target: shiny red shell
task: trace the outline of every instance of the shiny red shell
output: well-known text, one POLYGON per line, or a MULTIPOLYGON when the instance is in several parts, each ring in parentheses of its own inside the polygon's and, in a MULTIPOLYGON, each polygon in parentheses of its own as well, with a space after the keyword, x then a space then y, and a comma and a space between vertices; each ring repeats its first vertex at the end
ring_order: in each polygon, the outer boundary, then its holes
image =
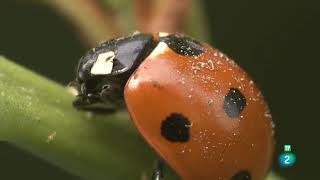
POLYGON ((202 42, 203 53, 199 55, 185 56, 177 53, 162 43, 147 57, 131 76, 126 85, 124 94, 127 107, 133 121, 141 134, 151 146, 178 174, 182 179, 189 180, 238 179, 264 179, 271 163, 274 143, 273 138, 273 126, 270 113, 261 93, 247 74, 232 60, 218 50, 202 42), (226 98, 230 100, 241 112, 233 114, 226 112, 226 98), (173 123, 180 122, 180 129, 182 121, 173 119, 178 118, 184 118, 189 122, 185 124, 187 131, 173 129, 179 126, 173 123), (170 138, 171 134, 185 136, 180 139, 170 138), (239 95, 229 97, 230 92, 239 95), (235 103, 242 101, 242 106, 235 103), (169 132, 169 139, 164 133, 169 132), (165 128, 170 130, 163 132, 165 128))

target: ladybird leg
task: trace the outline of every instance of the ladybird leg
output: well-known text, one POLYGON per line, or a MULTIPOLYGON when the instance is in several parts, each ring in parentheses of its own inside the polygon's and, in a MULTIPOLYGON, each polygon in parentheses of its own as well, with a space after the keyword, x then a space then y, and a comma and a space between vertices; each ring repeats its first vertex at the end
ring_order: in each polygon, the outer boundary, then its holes
POLYGON ((152 178, 151 180, 161 180, 163 178, 163 174, 164 162, 162 159, 157 159, 155 168, 153 173, 152 178))
POLYGON ((73 106, 78 109, 80 110, 87 111, 100 114, 110 114, 116 112, 116 108, 113 106, 109 104, 109 105, 105 103, 101 102, 99 102, 99 100, 93 97, 89 97, 81 95, 80 96, 79 94, 73 102, 73 106))

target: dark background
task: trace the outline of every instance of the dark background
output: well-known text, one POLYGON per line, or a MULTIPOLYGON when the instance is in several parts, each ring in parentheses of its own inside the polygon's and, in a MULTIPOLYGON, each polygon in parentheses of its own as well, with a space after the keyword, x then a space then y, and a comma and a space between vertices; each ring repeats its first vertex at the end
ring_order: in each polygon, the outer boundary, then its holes
MULTIPOLYGON (((236 1, 226 0, 222 1, 212 0, 205 0, 205 9, 210 29, 211 39, 206 40, 233 58, 248 72, 261 88, 270 106, 276 126, 276 145, 273 169, 287 179, 319 179, 317 174, 319 155, 318 125, 320 119, 318 115, 320 99, 319 86, 319 43, 318 38, 320 22, 320 8, 319 3, 300 0, 280 0, 259 1, 251 0, 236 1), (283 144, 291 144, 294 152, 297 157, 297 162, 292 168, 282 169, 278 166, 277 159, 282 150, 283 144)), ((19 3, 8 0, 1 0, 0 5, 0 53, 13 60, 43 75, 59 82, 64 85, 74 78, 75 68, 79 58, 87 49, 70 23, 51 9, 30 3, 19 3)), ((0 143, 0 176, 10 179, 80 179, 31 155, 5 143, 0 143)))

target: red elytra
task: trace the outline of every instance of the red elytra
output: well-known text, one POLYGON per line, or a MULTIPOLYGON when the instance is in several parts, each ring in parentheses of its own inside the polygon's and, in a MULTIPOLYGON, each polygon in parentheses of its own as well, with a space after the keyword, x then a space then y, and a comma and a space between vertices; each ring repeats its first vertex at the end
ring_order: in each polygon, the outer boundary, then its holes
MULTIPOLYGON (((218 50, 202 42, 203 52, 199 55, 185 56, 177 53, 163 42, 158 44, 154 51, 142 62, 129 79, 126 85, 124 94, 127 107, 131 117, 138 130, 155 151, 173 168, 182 179, 188 180, 235 179, 242 176, 246 179, 263 179, 266 175, 270 165, 274 146, 272 120, 266 104, 261 93, 247 74, 232 60, 218 50)), ((154 37, 159 39, 159 34, 155 33, 154 37)))

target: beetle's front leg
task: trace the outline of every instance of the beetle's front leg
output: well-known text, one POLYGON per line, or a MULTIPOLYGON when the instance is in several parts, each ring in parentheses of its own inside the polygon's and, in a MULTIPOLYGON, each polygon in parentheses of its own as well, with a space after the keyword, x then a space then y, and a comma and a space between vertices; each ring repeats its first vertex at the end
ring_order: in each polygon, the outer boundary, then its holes
POLYGON ((115 112, 116 110, 116 108, 110 104, 108 104, 104 102, 102 102, 99 98, 91 96, 77 95, 75 100, 73 102, 73 106, 78 109, 95 113, 104 114, 110 114, 115 112))
POLYGON ((158 160, 157 158, 156 164, 151 180, 162 180, 163 178, 163 171, 164 165, 165 165, 163 160, 159 158, 158 160))

